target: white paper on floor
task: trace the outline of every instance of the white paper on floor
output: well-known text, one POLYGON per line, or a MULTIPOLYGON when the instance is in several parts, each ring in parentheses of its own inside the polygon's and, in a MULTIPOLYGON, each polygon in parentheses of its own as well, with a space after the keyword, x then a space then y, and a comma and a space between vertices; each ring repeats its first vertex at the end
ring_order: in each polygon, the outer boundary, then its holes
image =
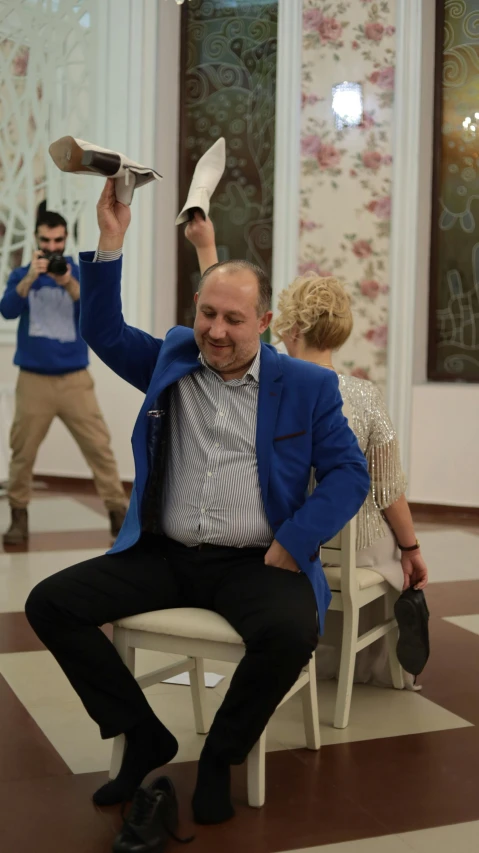
MULTIPOLYGON (((205 687, 215 688, 225 677, 224 675, 220 675, 213 673, 205 672, 205 687)), ((190 676, 188 671, 177 676, 164 680, 164 683, 183 685, 190 686, 190 676)))

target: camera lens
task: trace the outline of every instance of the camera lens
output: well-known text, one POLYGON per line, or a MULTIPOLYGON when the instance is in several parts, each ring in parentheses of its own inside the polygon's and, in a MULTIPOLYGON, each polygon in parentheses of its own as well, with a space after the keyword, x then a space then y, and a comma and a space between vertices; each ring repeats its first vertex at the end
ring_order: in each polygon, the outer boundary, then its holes
POLYGON ((52 254, 50 258, 47 271, 57 275, 63 275, 67 272, 68 268, 67 263, 62 255, 56 254, 52 254))

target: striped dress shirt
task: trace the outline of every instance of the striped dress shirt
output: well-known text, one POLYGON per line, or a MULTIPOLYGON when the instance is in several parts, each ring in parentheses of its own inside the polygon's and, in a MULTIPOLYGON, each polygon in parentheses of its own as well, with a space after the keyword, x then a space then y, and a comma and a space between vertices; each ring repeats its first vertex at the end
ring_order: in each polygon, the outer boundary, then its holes
POLYGON ((269 547, 274 536, 265 512, 259 482, 256 452, 256 432, 260 358, 259 351, 244 378, 225 381, 199 357, 202 368, 182 378, 172 389, 168 419, 168 446, 162 491, 161 528, 167 536, 191 547, 202 542, 234 547, 269 547))
MULTIPOLYGON (((273 539, 273 532, 266 515, 260 488, 256 451, 256 433, 261 349, 243 378, 225 381, 199 356, 201 366, 197 371, 182 378, 172 388, 166 429, 168 436, 159 525, 165 535, 188 546, 194 546, 203 542, 232 547, 269 547, 273 539)), ((98 251, 94 259, 99 262, 119 259, 121 252, 98 251)))

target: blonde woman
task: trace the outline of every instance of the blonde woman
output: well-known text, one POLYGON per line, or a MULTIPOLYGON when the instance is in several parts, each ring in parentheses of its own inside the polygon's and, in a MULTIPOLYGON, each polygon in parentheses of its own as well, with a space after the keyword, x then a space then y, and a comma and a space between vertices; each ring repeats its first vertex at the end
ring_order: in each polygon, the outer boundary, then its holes
MULTIPOLYGON (((428 578, 427 568, 418 543, 410 510, 405 495, 406 479, 401 466, 397 436, 381 394, 371 381, 339 374, 340 390, 349 410, 350 424, 367 459, 371 481, 371 490, 358 516, 357 535, 357 566, 374 568, 399 592, 411 586, 421 590, 426 586, 428 578)), ((277 340, 283 342, 290 356, 312 362, 326 369, 335 370, 332 355, 346 343, 354 326, 349 297, 337 278, 308 274, 298 278, 280 294, 277 315, 272 327, 277 340)), ((187 225, 186 236, 196 247, 202 272, 217 260, 213 227, 210 220, 203 221, 198 215, 187 225)), ((356 680, 387 682, 385 644, 379 641, 359 654, 357 659, 356 680)), ((329 613, 326 632, 324 654, 319 656, 322 677, 331 677, 336 673, 339 662, 338 626, 334 626, 336 613, 329 613), (337 654, 327 656, 328 632, 331 646, 337 654)))
MULTIPOLYGON (((402 470, 397 436, 380 392, 371 381, 339 374, 340 391, 348 404, 350 424, 367 459, 371 483, 370 492, 358 514, 356 566, 373 568, 398 591, 412 587, 423 589, 427 583, 427 568, 417 540, 410 510, 405 496, 406 478, 402 470)), ((333 354, 345 344, 354 328, 349 298, 342 284, 335 278, 310 274, 298 278, 280 294, 277 315, 273 325, 273 333, 285 346, 290 356, 315 363, 327 369, 334 370, 333 354)), ((357 655, 355 680, 388 683, 390 679, 387 661, 386 643, 383 638, 357 655)), ((330 614, 328 637, 318 656, 320 677, 333 677, 338 671, 340 650, 338 614, 330 614)), ((360 633, 375 624, 375 608, 378 603, 372 602, 362 615, 360 633)), ((414 680, 407 676, 406 685, 410 687, 414 680)))

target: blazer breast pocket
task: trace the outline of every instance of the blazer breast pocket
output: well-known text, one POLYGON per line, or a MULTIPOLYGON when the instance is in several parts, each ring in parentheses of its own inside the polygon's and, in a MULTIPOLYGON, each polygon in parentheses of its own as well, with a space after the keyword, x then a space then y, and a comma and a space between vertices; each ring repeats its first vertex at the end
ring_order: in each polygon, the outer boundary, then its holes
POLYGON ((295 432, 286 434, 274 437, 275 442, 291 440, 306 435, 307 431, 305 430, 295 432))

